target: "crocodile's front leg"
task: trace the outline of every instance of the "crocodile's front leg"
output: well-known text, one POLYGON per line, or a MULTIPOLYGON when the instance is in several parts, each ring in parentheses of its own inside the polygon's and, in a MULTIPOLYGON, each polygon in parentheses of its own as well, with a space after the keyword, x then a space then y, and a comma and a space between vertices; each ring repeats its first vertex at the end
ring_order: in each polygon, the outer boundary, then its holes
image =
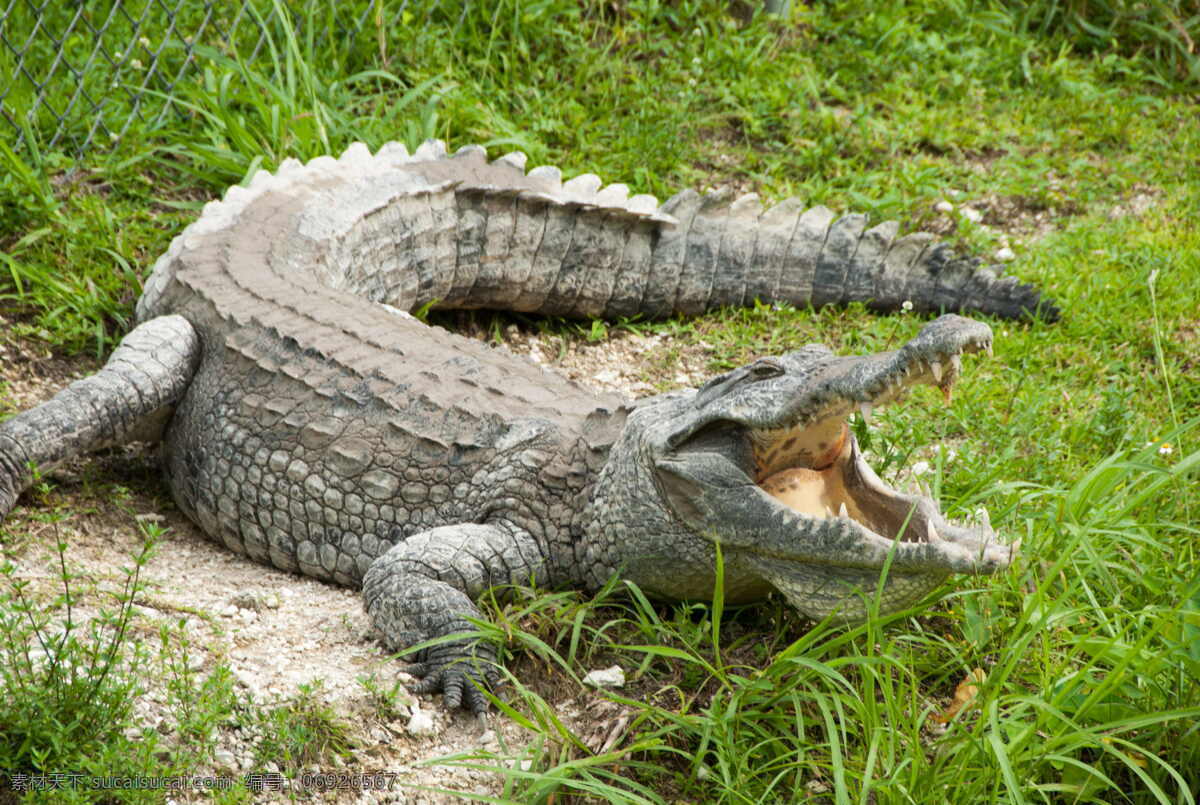
POLYGON ((196 370, 201 352, 200 340, 192 326, 182 316, 170 315, 152 319, 135 328, 124 338, 100 372, 71 384, 46 403, 0 423, 0 519, 12 509, 19 494, 33 482, 33 470, 45 471, 77 454, 134 440, 157 441, 175 403, 181 398, 196 370))
MULTIPOLYGON (((464 523, 440 527, 415 534, 391 548, 371 565, 363 580, 364 606, 390 649, 401 650, 430 639, 475 630, 467 619, 481 617, 474 600, 490 586, 544 581, 547 562, 538 543, 526 531, 506 522, 482 524, 464 523)), ((416 689, 417 693, 444 691, 444 707, 452 711, 464 703, 476 714, 484 712, 488 704, 478 684, 496 682, 496 653, 493 645, 464 638, 421 649, 409 671, 423 679, 416 689)))

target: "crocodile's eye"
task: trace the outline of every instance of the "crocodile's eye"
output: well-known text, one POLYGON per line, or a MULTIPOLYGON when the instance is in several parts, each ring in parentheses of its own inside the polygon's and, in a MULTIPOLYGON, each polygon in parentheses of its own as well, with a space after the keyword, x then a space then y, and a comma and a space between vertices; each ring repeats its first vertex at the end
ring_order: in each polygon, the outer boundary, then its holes
POLYGON ((749 369, 752 378, 756 380, 763 380, 781 376, 785 371, 784 367, 777 361, 769 358, 763 358, 755 362, 749 369))

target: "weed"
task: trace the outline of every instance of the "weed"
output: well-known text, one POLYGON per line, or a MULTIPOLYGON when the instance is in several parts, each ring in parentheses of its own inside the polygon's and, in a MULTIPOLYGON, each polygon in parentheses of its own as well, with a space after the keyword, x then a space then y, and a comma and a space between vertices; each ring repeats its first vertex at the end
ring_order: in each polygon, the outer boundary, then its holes
POLYGON ((67 543, 59 536, 58 517, 51 514, 62 593, 47 606, 34 599, 28 579, 22 579, 17 565, 7 558, 0 572, 6 588, 0 598, 0 735, 0 767, 9 775, 0 785, 17 787, 17 774, 44 775, 70 770, 104 773, 104 764, 128 750, 133 762, 147 762, 145 748, 134 748, 123 730, 130 721, 134 699, 144 690, 141 678, 149 658, 141 645, 128 641, 128 630, 134 613, 133 598, 140 590, 138 578, 160 535, 152 526, 146 529, 145 540, 131 567, 122 569, 126 579, 120 591, 112 594, 116 609, 101 611, 84 625, 78 621, 79 595, 72 586, 79 578, 66 567, 67 543))
POLYGON ((290 777, 296 776, 302 769, 313 765, 326 768, 344 763, 355 743, 349 726, 326 704, 321 701, 318 683, 301 685, 296 696, 288 702, 259 712, 255 726, 261 737, 256 747, 254 763, 256 769, 271 763, 277 764, 290 777))
POLYGON ((371 700, 375 717, 382 721, 389 722, 408 714, 414 700, 400 681, 394 681, 388 686, 383 686, 375 672, 367 675, 360 676, 358 681, 371 700))

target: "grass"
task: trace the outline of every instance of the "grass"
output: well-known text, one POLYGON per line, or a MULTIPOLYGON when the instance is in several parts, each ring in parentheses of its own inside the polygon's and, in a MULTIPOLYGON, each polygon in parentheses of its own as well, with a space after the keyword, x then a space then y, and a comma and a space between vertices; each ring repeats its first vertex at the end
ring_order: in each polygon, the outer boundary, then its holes
MULTIPOLYGON (((1200 777, 1200 571, 1196 503, 1200 386, 1192 382, 1200 349, 1200 196, 1195 13, 1170 3, 797 3, 790 20, 733 17, 723 5, 642 1, 611 5, 504 0, 459 11, 380 3, 385 13, 356 37, 322 38, 330 9, 320 3, 292 4, 299 26, 284 23, 282 3, 256 6, 270 42, 254 56, 246 43, 201 42, 198 65, 171 94, 182 114, 133 122, 122 140, 77 160, 48 142, 47 120, 35 118, 21 148, 0 134, 0 308, 15 334, 40 338, 62 351, 106 353, 127 329, 142 277, 173 235, 222 187, 283 160, 400 138, 412 147, 428 136, 529 151, 531 162, 592 171, 662 197, 683 187, 722 184, 945 229, 962 247, 989 254, 1007 242, 1019 258, 1012 270, 1050 292, 1066 313, 1056 325, 998 323, 995 359, 973 362, 948 409, 931 392, 884 410, 859 434, 892 478, 922 459, 945 511, 960 517, 986 504, 997 530, 1024 540, 1021 564, 1003 577, 949 582, 934 607, 848 629, 802 622, 777 602, 745 609, 657 605, 618 584, 593 600, 566 593, 525 593, 489 608, 515 674, 505 712, 527 730, 531 743, 454 761, 502 771, 511 801, 898 802, 1195 802, 1200 777), (568 724, 555 705, 588 669, 619 662, 632 680, 594 726, 623 727, 611 745, 568 724), (947 706, 977 668, 984 680, 954 715, 947 706), (949 217, 933 209, 944 198, 956 206, 949 217)), ((19 716, 42 747, 60 742, 56 755, 7 754, 0 766, 49 769, 110 738, 150 773, 181 773, 206 761, 219 726, 254 718, 276 750, 301 760, 354 753, 341 721, 302 696, 289 711, 240 712, 220 674, 199 678, 175 667, 184 753, 163 758, 124 737, 137 691, 138 642, 108 639, 80 657, 113 656, 113 671, 86 677, 107 692, 87 697, 60 678, 4 676, 6 701, 65 695, 77 715, 19 716), (104 725, 106 731, 74 739, 68 725, 104 725)), ((559 339, 604 340, 631 329, 662 334, 668 346, 647 361, 647 380, 664 387, 673 379, 672 354, 706 347, 711 371, 818 340, 847 352, 884 349, 910 336, 922 322, 913 316, 872 316, 862 309, 791 310, 762 306, 664 322, 533 323, 559 339)), ((4 607, 6 646, 32 639, 11 598, 4 607)), ((117 755, 98 751, 91 768, 104 769, 117 755)))

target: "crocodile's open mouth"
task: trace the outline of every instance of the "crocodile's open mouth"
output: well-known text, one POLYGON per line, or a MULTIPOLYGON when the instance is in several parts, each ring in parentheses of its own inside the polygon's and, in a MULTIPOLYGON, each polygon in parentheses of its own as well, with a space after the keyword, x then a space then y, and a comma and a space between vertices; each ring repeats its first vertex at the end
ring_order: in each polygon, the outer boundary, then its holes
MULTIPOLYGON (((868 401, 830 400, 824 405, 828 415, 798 425, 776 428, 747 428, 754 467, 748 469, 756 484, 779 504, 812 519, 848 518, 886 539, 913 542, 937 541, 938 537, 935 521, 942 522, 934 502, 925 496, 905 494, 884 483, 865 460, 848 425, 848 417, 857 410, 869 425, 876 409, 897 399, 918 383, 938 387, 948 403, 963 367, 957 351, 941 361, 917 361, 880 384, 868 401)), ((989 341, 970 346, 970 350, 991 350, 989 341)))
POLYGON ((898 491, 882 481, 863 456, 847 420, 857 411, 870 423, 874 410, 902 396, 912 385, 927 384, 939 388, 948 399, 961 370, 961 361, 956 353, 944 366, 920 362, 881 381, 867 402, 838 395, 825 396, 819 404, 811 401, 801 422, 778 427, 762 427, 729 420, 712 422, 675 447, 675 460, 668 463, 674 477, 665 485, 676 510, 695 523, 704 517, 694 507, 702 486, 735 486, 765 492, 766 496, 754 494, 773 509, 787 509, 811 521, 847 518, 887 541, 934 542, 948 526, 931 498, 898 491))
POLYGON ((902 493, 884 483, 865 460, 845 419, 832 419, 804 428, 794 428, 781 431, 750 431, 750 440, 753 447, 755 484, 783 506, 812 519, 849 518, 885 538, 916 542, 937 538, 935 528, 921 497, 902 493))

